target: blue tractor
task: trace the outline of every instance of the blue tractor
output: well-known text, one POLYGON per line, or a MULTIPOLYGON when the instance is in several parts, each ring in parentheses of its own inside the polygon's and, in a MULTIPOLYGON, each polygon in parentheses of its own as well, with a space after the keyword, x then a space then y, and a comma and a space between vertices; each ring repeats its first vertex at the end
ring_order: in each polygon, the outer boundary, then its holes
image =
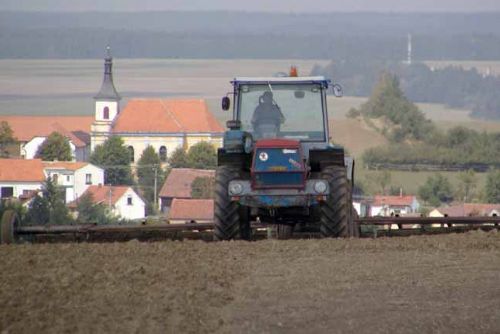
MULTIPOLYGON (((251 239, 251 221, 276 225, 277 238, 289 238, 295 230, 316 230, 324 237, 355 237, 360 234, 353 218, 355 214, 352 204, 352 194, 354 163, 352 159, 344 156, 344 148, 330 144, 327 107, 327 91, 331 85, 336 96, 342 96, 341 88, 323 77, 312 77, 235 78, 232 82, 233 88, 232 96, 233 104, 233 119, 227 122, 228 129, 225 133, 223 147, 218 150, 218 166, 216 170, 214 236, 216 240, 251 239)), ((228 95, 222 98, 222 109, 230 110, 231 100, 228 95)))

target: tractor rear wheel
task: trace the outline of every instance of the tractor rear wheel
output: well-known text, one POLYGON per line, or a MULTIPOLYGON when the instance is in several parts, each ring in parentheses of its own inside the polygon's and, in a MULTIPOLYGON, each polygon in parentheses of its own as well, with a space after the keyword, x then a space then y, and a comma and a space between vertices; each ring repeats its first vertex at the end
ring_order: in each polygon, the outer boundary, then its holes
POLYGON ((353 237, 357 236, 356 230, 353 219, 353 208, 352 204, 351 185, 347 177, 346 168, 341 166, 326 167, 321 174, 321 178, 329 182, 330 193, 327 197, 326 201, 322 202, 320 206, 320 232, 323 237, 353 237))
POLYGON ((15 242, 15 230, 18 224, 18 217, 15 211, 9 209, 4 212, 1 218, 0 225, 0 244, 11 244, 15 242))
POLYGON ((215 182, 214 217, 214 240, 221 240, 244 239, 248 240, 251 238, 250 219, 250 214, 248 208, 241 206, 236 202, 232 201, 228 193, 228 186, 230 181, 238 178, 240 174, 238 169, 228 166, 219 166, 216 171, 215 182))

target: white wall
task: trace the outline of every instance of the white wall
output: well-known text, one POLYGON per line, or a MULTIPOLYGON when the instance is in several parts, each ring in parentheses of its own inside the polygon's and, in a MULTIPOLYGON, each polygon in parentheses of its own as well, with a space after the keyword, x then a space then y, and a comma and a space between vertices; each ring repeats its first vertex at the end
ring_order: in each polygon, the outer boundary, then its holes
POLYGON ((23 155, 25 159, 34 159, 35 156, 39 146, 45 141, 46 137, 34 137, 31 141, 27 142, 22 148, 21 151, 21 155, 23 155))
POLYGON ((130 188, 126 192, 115 204, 114 209, 114 213, 126 219, 140 219, 145 217, 145 204, 143 200, 130 188), (127 199, 130 195, 132 198, 132 205, 128 205, 127 199))
POLYGON ((30 191, 33 190, 40 190, 42 187, 42 182, 0 182, 0 188, 7 187, 12 187, 13 189, 13 197, 14 197, 18 198, 21 194, 22 195, 24 190, 30 191))
POLYGON ((91 185, 95 185, 104 184, 104 170, 98 167, 91 164, 87 164, 87 165, 75 171, 74 178, 74 195, 75 199, 81 196, 87 189, 91 185), (91 184, 86 184, 86 174, 91 174, 91 184))

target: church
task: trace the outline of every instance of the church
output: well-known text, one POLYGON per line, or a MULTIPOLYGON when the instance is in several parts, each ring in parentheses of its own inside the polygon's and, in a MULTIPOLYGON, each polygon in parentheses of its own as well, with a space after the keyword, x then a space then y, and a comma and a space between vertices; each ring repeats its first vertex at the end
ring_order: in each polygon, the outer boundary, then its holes
POLYGON ((101 88, 94 98, 95 102, 94 120, 91 126, 90 133, 91 151, 111 136, 120 136, 123 140, 131 155, 131 163, 136 162, 140 157, 144 149, 148 146, 152 146, 159 155, 162 161, 166 161, 174 150, 181 147, 187 150, 193 145, 201 141, 211 142, 216 148, 222 146, 222 141, 224 129, 208 109, 206 102, 202 99, 131 99, 122 110, 120 106, 121 97, 115 88, 112 69, 113 60, 108 46, 104 66, 104 75, 101 88))

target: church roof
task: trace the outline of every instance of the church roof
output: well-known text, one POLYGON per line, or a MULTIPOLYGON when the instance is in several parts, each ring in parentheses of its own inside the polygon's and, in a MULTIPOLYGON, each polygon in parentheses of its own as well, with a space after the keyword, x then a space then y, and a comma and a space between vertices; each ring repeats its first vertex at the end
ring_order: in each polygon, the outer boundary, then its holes
POLYGON ((122 112, 118 115, 113 128, 113 133, 119 134, 124 133, 222 133, 224 129, 208 109, 206 102, 202 99, 132 99, 126 106, 122 112))
POLYGON ((100 90, 94 98, 97 100, 114 100, 118 101, 122 98, 118 93, 114 85, 113 79, 112 68, 112 59, 109 46, 107 48, 107 55, 105 59, 104 70, 104 75, 102 84, 100 90))

